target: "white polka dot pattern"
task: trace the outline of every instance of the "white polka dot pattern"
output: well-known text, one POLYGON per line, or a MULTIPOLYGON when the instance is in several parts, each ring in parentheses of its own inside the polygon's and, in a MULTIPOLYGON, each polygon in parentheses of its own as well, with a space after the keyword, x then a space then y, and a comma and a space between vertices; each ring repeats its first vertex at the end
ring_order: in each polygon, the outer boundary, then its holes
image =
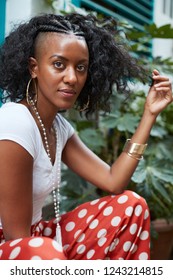
POLYGON ((132 224, 130 227, 130 232, 132 235, 136 233, 137 229, 137 224, 132 224))
POLYGON ((75 238, 79 237, 80 233, 82 233, 82 229, 80 229, 76 231, 74 235, 74 239, 75 238))
POLYGON ((119 204, 123 204, 123 203, 127 202, 128 198, 128 196, 127 195, 123 195, 119 197, 117 201, 119 204))
POLYGON ((140 235, 140 239, 143 240, 144 240, 148 239, 149 235, 148 231, 143 231, 140 235))
POLYGON ((4 250, 0 250, 0 258, 1 258, 3 251, 4 250))
POLYGON ((30 247, 39 247, 43 244, 44 240, 42 238, 38 237, 36 238, 34 238, 29 241, 28 244, 30 247))
POLYGON ((93 229, 97 227, 99 223, 99 220, 97 219, 95 219, 90 223, 89 228, 92 229, 93 229))
POLYGON ((48 227, 47 226, 44 230, 44 235, 46 236, 50 236, 52 233, 52 229, 48 227))
POLYGON ((20 238, 15 240, 11 242, 10 242, 9 246, 12 247, 19 243, 22 239, 23 238, 20 238))
MULTIPOLYGON (((42 221, 32 227, 32 237, 25 238, 21 238, 3 243, 1 243, 0 250, 0 259, 26 259, 39 260, 50 259, 54 260, 67 259, 99 260, 100 259, 115 260, 138 259, 142 260, 149 259, 150 252, 149 251, 150 228, 149 211, 145 201, 136 193, 129 191, 125 191, 119 195, 113 195, 96 199, 93 201, 84 203, 72 211, 62 215, 60 221, 62 233, 63 248, 54 240, 56 227, 55 219, 48 221, 42 221)), ((0 237, 3 242, 3 234, 0 229, 0 237)))
POLYGON ((75 226, 75 223, 73 222, 69 222, 66 226, 66 231, 69 232, 73 230, 75 226))
POLYGON ((94 255, 95 254, 95 250, 91 249, 93 250, 88 251, 87 254, 87 258, 88 260, 92 258, 94 255))
POLYGON ((145 211, 144 219, 146 220, 149 216, 149 212, 147 208, 145 211))
POLYGON ((147 260, 148 258, 148 254, 144 252, 139 255, 139 260, 147 260))
POLYGON ((98 239, 99 238, 103 237, 107 234, 107 230, 105 229, 100 229, 97 234, 98 239))
POLYGON ((77 242, 82 242, 85 238, 85 234, 83 233, 78 237, 77 242))
POLYGON ((82 254, 86 249, 86 246, 82 244, 78 246, 77 251, 78 254, 82 254))
POLYGON ((98 207, 99 211, 106 203, 106 201, 104 201, 100 203, 98 207))
POLYGON ((93 219, 94 215, 91 215, 87 218, 86 223, 88 223, 93 219))
POLYGON ((114 217, 111 221, 111 225, 115 227, 118 226, 121 221, 121 218, 118 216, 114 217))
POLYGON ((31 260, 41 260, 43 259, 39 256, 35 256, 31 257, 31 260))
POLYGON ((100 248, 101 247, 106 243, 107 239, 108 238, 102 237, 98 240, 98 244, 100 248))
POLYGON ((140 216, 142 212, 142 208, 141 205, 137 205, 139 206, 136 206, 135 210, 135 214, 136 216, 140 216))
POLYGON ((105 208, 103 212, 104 217, 105 216, 109 216, 113 211, 113 207, 112 206, 108 206, 110 207, 105 208))
POLYGON ((133 211, 133 207, 131 206, 127 207, 125 210, 125 214, 130 217, 132 215, 133 211))
POLYGON ((21 250, 21 247, 15 247, 11 252, 9 258, 9 260, 14 260, 19 254, 21 250))
POLYGON ((138 247, 136 246, 138 245, 132 244, 130 251, 132 252, 132 254, 136 252, 138 247))
POLYGON ((119 242, 119 240, 117 237, 112 243, 109 248, 109 250, 110 252, 114 251, 119 242))
POLYGON ((94 205, 98 203, 99 201, 99 199, 95 199, 97 200, 93 200, 90 204, 90 205, 94 205))
POLYGON ((123 250, 126 252, 128 252, 130 249, 131 245, 132 245, 130 241, 126 241, 123 246, 123 250))
POLYGON ((85 217, 85 216, 87 213, 87 209, 83 209, 79 212, 78 217, 81 218, 85 217))

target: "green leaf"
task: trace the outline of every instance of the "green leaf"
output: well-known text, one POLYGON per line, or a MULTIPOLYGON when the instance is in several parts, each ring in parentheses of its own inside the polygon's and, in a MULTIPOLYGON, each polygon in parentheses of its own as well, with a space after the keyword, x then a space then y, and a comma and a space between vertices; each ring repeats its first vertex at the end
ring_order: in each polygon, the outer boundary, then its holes
POLYGON ((138 116, 134 116, 134 114, 128 113, 122 114, 111 114, 103 119, 101 123, 101 125, 106 127, 107 128, 116 128, 120 131, 123 131, 132 133, 134 132, 136 127, 137 127, 139 121, 139 117, 138 116))
POLYGON ((173 38, 173 27, 172 29, 171 24, 167 24, 160 27, 157 27, 156 24, 151 24, 153 25, 145 26, 145 30, 154 38, 165 38, 165 39, 169 38, 173 38))
POLYGON ((150 135, 154 137, 163 138, 167 133, 166 129, 159 126, 160 125, 157 125, 153 126, 153 127, 151 131, 150 135))
POLYGON ((117 114, 111 114, 107 116, 102 119, 100 124, 102 127, 106 127, 108 129, 115 128, 117 127, 118 119, 119 115, 117 114))
POLYGON ((145 160, 141 160, 139 163, 137 168, 132 177, 132 181, 139 184, 144 182, 146 178, 146 169, 145 160))
POLYGON ((119 131, 126 131, 132 133, 134 132, 137 126, 139 121, 139 117, 137 116, 135 116, 129 113, 124 114, 121 118, 119 118, 117 123, 117 127, 119 131))
POLYGON ((173 173, 171 168, 171 170, 167 168, 162 167, 156 168, 158 167, 150 167, 151 171, 153 175, 154 176, 165 182, 173 184, 173 173))
POLYGON ((171 203, 171 198, 170 200, 169 194, 166 190, 165 185, 163 183, 162 184, 160 180, 152 175, 151 176, 151 181, 153 188, 154 189, 160 194, 162 198, 163 198, 169 203, 171 203))
POLYGON ((151 196, 148 202, 149 202, 150 209, 154 214, 156 219, 157 218, 161 218, 165 217, 163 218, 170 216, 170 207, 167 206, 164 201, 163 197, 159 197, 158 194, 154 193, 156 192, 152 190, 151 192, 151 196))
POLYGON ((88 129, 81 130, 79 133, 79 135, 82 141, 92 150, 99 153, 101 149, 101 147, 103 147, 105 146, 105 142, 102 133, 98 130, 96 130, 92 128, 86 128, 88 129))

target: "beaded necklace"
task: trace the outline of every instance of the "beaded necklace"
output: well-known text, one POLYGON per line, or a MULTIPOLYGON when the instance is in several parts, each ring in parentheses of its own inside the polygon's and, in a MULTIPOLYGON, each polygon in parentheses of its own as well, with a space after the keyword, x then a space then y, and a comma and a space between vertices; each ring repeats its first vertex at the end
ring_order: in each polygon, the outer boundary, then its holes
MULTIPOLYGON (((55 183, 55 179, 53 177, 52 188, 53 200, 55 216, 56 226, 56 236, 55 238, 56 240, 62 248, 62 241, 61 232, 61 228, 59 223, 60 219, 60 194, 61 172, 60 173, 61 165, 60 147, 59 142, 57 136, 57 128, 54 121, 53 126, 53 128, 55 132, 56 142, 57 156, 56 154, 57 160, 58 171, 57 174, 57 183, 55 183), (56 193, 56 185, 57 187, 57 196, 56 193)), ((45 127, 43 122, 41 118, 35 105, 33 100, 30 100, 30 104, 37 119, 39 123, 43 133, 43 138, 45 146, 46 152, 51 163, 51 165, 53 165, 50 153, 50 149, 47 135, 45 127)))

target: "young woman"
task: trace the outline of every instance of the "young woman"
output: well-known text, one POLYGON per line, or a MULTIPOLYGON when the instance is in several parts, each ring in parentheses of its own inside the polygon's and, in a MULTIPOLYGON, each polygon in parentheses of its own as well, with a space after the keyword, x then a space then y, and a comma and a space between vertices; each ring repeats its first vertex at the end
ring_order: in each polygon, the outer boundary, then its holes
POLYGON ((149 259, 150 228, 149 211, 145 200, 133 192, 125 190, 132 175, 138 163, 142 158, 151 129, 158 115, 172 100, 171 83, 167 77, 161 76, 157 70, 153 71, 152 76, 154 83, 150 89, 146 101, 142 118, 136 131, 131 139, 127 141, 119 158, 110 166, 99 158, 83 144, 68 121, 60 113, 61 109, 66 110, 76 106, 81 110, 85 110, 87 114, 93 113, 98 107, 107 108, 108 100, 112 92, 112 86, 116 84, 118 92, 127 90, 128 79, 139 78, 143 76, 142 70, 134 61, 115 37, 116 33, 115 27, 104 28, 99 25, 94 17, 71 14, 63 16, 48 14, 35 17, 28 22, 20 25, 7 37, 0 51, 0 87, 3 91, 3 100, 7 100, 0 110, 0 251, 0 260, 23 259, 149 259), (61 160, 76 173, 99 188, 108 191, 111 195, 81 205, 72 211, 59 216, 59 197, 61 174, 61 160), (46 196, 53 190, 55 218, 49 221, 42 220, 42 209, 46 196))

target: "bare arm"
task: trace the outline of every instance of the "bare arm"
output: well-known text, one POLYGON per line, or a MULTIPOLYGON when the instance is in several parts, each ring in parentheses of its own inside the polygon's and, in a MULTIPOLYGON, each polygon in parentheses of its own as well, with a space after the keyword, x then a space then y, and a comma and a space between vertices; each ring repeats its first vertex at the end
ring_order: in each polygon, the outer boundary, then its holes
POLYGON ((6 240, 9 240, 22 237, 30 236, 30 231, 32 215, 32 180, 33 160, 30 154, 26 150, 16 143, 12 141, 2 140, 0 142, 0 214, 2 222, 4 235, 6 240))
MULTIPOLYGON (((105 190, 116 193, 122 192, 129 182, 138 164, 138 160, 130 157, 124 152, 122 152, 118 159, 115 161, 111 167, 104 162, 100 159, 87 148, 80 140, 77 135, 74 135, 68 142, 64 150, 63 155, 63 161, 75 172, 98 187, 105 190)), ((159 75, 158 71, 154 69, 153 74, 154 84, 150 90, 146 100, 144 112, 138 127, 131 139, 131 142, 136 143, 143 144, 147 142, 151 130, 155 122, 158 115, 168 104, 172 102, 172 97, 171 84, 168 78, 159 75)))

